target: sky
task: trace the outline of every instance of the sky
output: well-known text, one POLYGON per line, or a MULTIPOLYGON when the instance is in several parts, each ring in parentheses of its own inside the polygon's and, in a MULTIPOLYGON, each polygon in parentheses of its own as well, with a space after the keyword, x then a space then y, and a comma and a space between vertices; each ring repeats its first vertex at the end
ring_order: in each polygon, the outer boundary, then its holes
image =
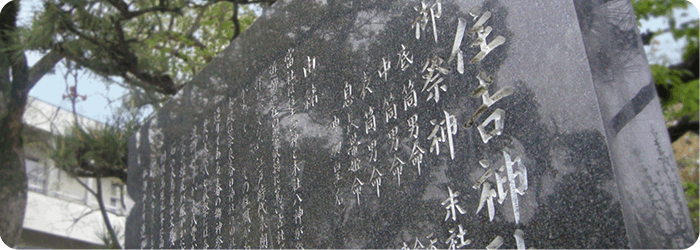
MULTIPOLYGON (((85 101, 80 100, 76 105, 76 112, 81 115, 87 118, 105 123, 112 117, 112 115, 121 104, 121 100, 127 93, 125 89, 115 84, 109 85, 105 84, 102 79, 86 70, 83 70, 78 72, 78 94, 88 96, 85 101)), ((44 75, 29 93, 30 96, 72 112, 71 102, 67 99, 63 100, 62 96, 67 93, 68 87, 76 84, 72 75, 65 79, 66 69, 64 61, 60 61, 54 69, 54 74, 48 74, 44 75)), ((41 0, 23 0, 21 3, 19 19, 19 25, 29 25, 31 22, 32 13, 41 10, 41 0)), ((25 52, 29 66, 33 65, 41 58, 42 54, 37 52, 25 52)))
MULTIPOLYGON (((676 41, 671 34, 667 33, 653 38, 661 44, 659 47, 660 50, 658 54, 667 56, 667 61, 664 62, 663 58, 653 58, 649 57, 650 46, 645 46, 645 50, 647 53, 649 62, 657 64, 672 64, 680 62, 682 59, 682 50, 685 45, 685 41, 676 41)), ((696 0, 694 1, 689 1, 692 3, 687 10, 676 10, 674 13, 678 25, 693 19, 697 20, 699 14, 696 7, 700 0, 696 0)), ((649 20, 641 20, 640 33, 648 30, 655 31, 662 29, 668 26, 668 22, 663 18, 654 18, 649 20)))
MULTIPOLYGON (((127 94, 126 90, 116 84, 106 85, 100 77, 94 76, 88 70, 83 70, 78 72, 78 94, 88 96, 84 102, 79 97, 75 112, 87 118, 105 123, 121 104, 121 99, 127 94)), ((59 106, 67 110, 72 111, 71 103, 69 99, 62 99, 63 95, 67 93, 67 87, 75 84, 74 78, 71 74, 65 80, 66 69, 62 61, 55 68, 55 74, 46 74, 32 89, 29 94, 30 96, 41 100, 55 106, 59 106)), ((30 53, 26 53, 29 65, 32 65, 38 61, 41 55, 35 52, 30 53)))
MULTIPOLYGON (((78 94, 87 95, 87 99, 76 104, 76 112, 85 117, 102 122, 107 122, 115 109, 121 105, 121 100, 126 94, 126 90, 115 84, 107 85, 98 77, 93 75, 87 71, 81 71, 78 77, 78 94)), ((30 92, 29 95, 53 105, 62 107, 67 110, 71 110, 71 101, 62 99, 62 95, 66 93, 68 86, 75 83, 73 77, 64 78, 66 70, 62 61, 55 68, 55 74, 46 74, 30 92)), ((673 39, 669 33, 654 38, 660 42, 658 54, 666 55, 666 59, 660 58, 649 58, 651 63, 665 63, 672 64, 681 61, 681 54, 684 43, 673 39)), ((30 24, 32 13, 41 9, 41 0, 23 0, 19 20, 20 25, 30 24)), ((691 19, 698 19, 698 10, 691 4, 688 9, 674 12, 679 24, 691 19)), ((662 17, 642 22, 641 32, 648 30, 658 30, 667 25, 662 17)), ((27 59, 30 67, 41 58, 41 54, 34 52, 27 52, 27 59)), ((647 45, 645 49, 648 55, 650 49, 647 45)), ((690 1, 696 5, 700 0, 690 1)))

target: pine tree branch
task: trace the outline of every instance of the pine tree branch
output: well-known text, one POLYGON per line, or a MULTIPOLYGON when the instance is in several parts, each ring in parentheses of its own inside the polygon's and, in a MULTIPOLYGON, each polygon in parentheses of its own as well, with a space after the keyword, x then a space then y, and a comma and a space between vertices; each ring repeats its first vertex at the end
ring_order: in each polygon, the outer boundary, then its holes
POLYGON ((40 79, 47 73, 51 71, 58 62, 65 57, 59 52, 55 50, 51 50, 48 54, 44 55, 36 64, 29 69, 29 77, 27 87, 29 89, 33 88, 40 79))
POLYGON ((179 15, 181 14, 181 8, 168 8, 165 4, 161 4, 161 5, 143 9, 136 11, 132 11, 134 12, 128 10, 128 5, 124 1, 120 0, 108 0, 108 2, 120 12, 121 16, 120 20, 128 20, 150 12, 170 12, 179 15))

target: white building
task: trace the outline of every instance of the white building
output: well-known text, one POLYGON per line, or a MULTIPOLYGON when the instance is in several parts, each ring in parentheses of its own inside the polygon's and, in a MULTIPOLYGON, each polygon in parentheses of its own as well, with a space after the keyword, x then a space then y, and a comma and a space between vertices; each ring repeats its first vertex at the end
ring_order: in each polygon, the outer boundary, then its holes
MULTIPOLYGON (((52 142, 52 138, 57 135, 65 135, 75 120, 71 112, 30 97, 27 106, 23 119, 25 124, 25 153, 28 184, 28 198, 21 239, 18 248, 98 248, 103 247, 105 243, 102 239, 108 235, 96 198, 75 179, 63 171, 57 169, 41 148, 46 147, 52 142)), ((131 203, 126 194, 126 187, 118 178, 105 178, 101 180, 104 200, 110 222, 115 229, 120 239, 120 245, 124 245, 125 203, 131 203)), ((85 127, 105 126, 100 123, 80 116, 77 121, 85 127)), ((97 190, 95 178, 80 178, 81 181, 94 190, 97 190)))

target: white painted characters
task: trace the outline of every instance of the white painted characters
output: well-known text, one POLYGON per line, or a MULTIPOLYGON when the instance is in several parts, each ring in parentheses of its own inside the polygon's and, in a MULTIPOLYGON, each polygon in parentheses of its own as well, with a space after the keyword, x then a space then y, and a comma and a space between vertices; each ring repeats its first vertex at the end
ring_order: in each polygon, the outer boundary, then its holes
POLYGON ((422 1, 420 6, 415 6, 414 9, 418 12, 418 16, 414 20, 410 28, 415 28, 415 36, 417 40, 421 38, 420 37, 421 31, 424 31, 430 21, 432 25, 434 40, 437 44, 438 38, 435 20, 437 17, 438 19, 442 16, 441 0, 436 0, 433 4, 429 5, 429 4, 422 1))
POLYGON ((448 198, 441 203, 443 207, 444 206, 447 211, 446 215, 445 220, 446 221, 451 218, 452 218, 453 221, 456 221, 456 212, 459 212, 461 214, 465 214, 466 212, 461 206, 457 204, 460 200, 456 199, 459 195, 460 194, 457 190, 457 192, 453 192, 449 186, 448 188, 448 198))

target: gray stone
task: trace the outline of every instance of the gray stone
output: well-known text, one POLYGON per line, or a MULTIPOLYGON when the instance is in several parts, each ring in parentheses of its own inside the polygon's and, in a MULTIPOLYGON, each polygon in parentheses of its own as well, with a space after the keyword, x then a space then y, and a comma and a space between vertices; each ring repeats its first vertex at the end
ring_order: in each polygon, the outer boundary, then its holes
POLYGON ((520 247, 549 248, 682 248, 690 246, 695 240, 663 118, 630 4, 626 1, 438 1, 278 1, 143 126, 130 142, 128 194, 136 201, 127 220, 126 248, 447 248, 520 247))

